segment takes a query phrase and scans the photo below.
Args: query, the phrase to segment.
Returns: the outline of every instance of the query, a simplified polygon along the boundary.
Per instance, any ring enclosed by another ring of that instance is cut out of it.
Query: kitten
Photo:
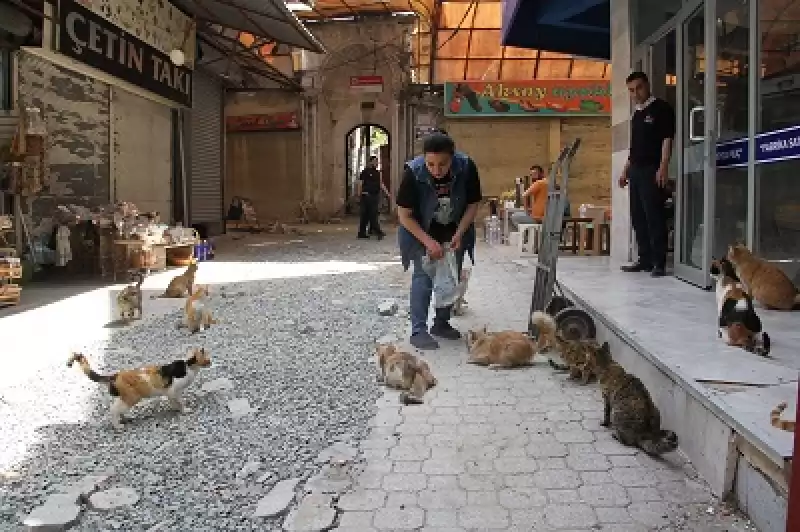
[[[581,341],[564,339],[558,331],[556,322],[553,317],[544,312],[538,311],[533,313],[531,320],[533,324],[538,330],[537,345],[551,347],[558,350],[565,364],[559,364],[548,356],[548,362],[551,367],[560,371],[569,371],[569,380],[579,380],[583,384],[588,384],[595,376],[589,363],[592,350],[600,348],[595,340]]]
[[[185,323],[192,334],[204,330],[214,324],[219,323],[212,316],[211,312],[206,306],[204,299],[209,295],[208,286],[198,286],[194,293],[187,299],[184,307]]]
[[[437,380],[433,376],[427,363],[423,360],[409,353],[398,351],[394,345],[382,345],[378,346],[376,355],[379,371],[379,380],[392,388],[403,390],[400,396],[400,402],[405,405],[418,404],[423,404],[423,397],[426,391],[437,384]]]
[[[725,258],[713,260],[710,269],[710,273],[716,284],[715,290],[718,313],[718,337],[724,339],[729,346],[737,346],[762,356],[768,356],[771,344],[769,335],[762,331],[762,324],[755,310],[752,299],[744,290],[743,286],[735,272],[733,264]]]
[[[189,357],[185,360],[176,360],[169,364],[158,366],[148,366],[136,369],[123,370],[111,375],[100,375],[91,369],[85,355],[78,353],[72,354],[67,363],[68,368],[77,362],[88,378],[94,382],[108,385],[109,391],[114,400],[110,408],[111,424],[118,429],[122,428],[122,415],[144,398],[166,395],[172,407],[184,414],[191,412],[181,400],[181,393],[192,383],[200,369],[212,366],[210,356],[204,348],[195,348],[189,351]]]
[[[767,309],[784,310],[800,310],[800,293],[786,274],[777,266],[755,256],[743,245],[737,244],[729,246],[727,257],[733,265],[736,273],[745,286],[748,293],[757,301]]]
[[[796,420],[782,420],[781,416],[783,412],[788,406],[787,402],[781,402],[774,408],[772,410],[770,414],[771,422],[772,426],[785,431],[794,432],[796,428]]]
[[[660,413],[646,388],[639,378],[627,372],[612,359],[608,343],[604,343],[601,347],[593,352],[591,363],[598,375],[604,401],[604,408],[602,425],[614,429],[613,437],[624,445],[638,447],[651,456],[657,456],[675,450],[678,444],[678,438],[674,432],[661,429]]]
[[[466,343],[469,353],[467,363],[476,365],[487,366],[491,369],[498,369],[531,366],[535,354],[534,343],[526,334],[514,331],[488,332],[486,327],[478,330],[469,330],[466,336]]]
[[[142,273],[136,273],[136,283],[128,286],[122,290],[117,295],[117,303],[120,320],[126,322],[133,320],[138,312],[138,318],[142,319],[142,293],[141,288],[144,278]]]
[[[465,295],[467,290],[469,281],[471,274],[471,268],[462,268],[460,276],[460,281],[457,286],[458,296],[453,307],[453,315],[458,316],[463,315],[464,307],[468,305],[465,299]]]
[[[192,259],[187,269],[184,273],[177,276],[172,279],[164,293],[159,297],[166,298],[182,298],[193,294],[195,278],[198,267],[196,259]]]

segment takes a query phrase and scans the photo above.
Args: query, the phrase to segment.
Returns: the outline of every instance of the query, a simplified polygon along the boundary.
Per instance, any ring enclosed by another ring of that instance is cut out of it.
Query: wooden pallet
[[[21,286],[14,284],[2,284],[0,287],[0,305],[15,305],[19,304],[22,288]]]
[[[22,265],[14,266],[6,264],[0,264],[0,279],[17,279],[22,277]]]

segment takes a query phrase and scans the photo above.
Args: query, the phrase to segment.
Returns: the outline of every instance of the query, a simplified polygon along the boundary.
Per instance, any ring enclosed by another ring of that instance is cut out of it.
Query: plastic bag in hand
[[[445,250],[443,257],[437,260],[433,260],[427,255],[423,256],[422,261],[423,270],[430,276],[433,281],[433,302],[435,308],[449,307],[455,303],[459,295],[459,287],[458,270],[456,256],[454,252],[450,250]]]

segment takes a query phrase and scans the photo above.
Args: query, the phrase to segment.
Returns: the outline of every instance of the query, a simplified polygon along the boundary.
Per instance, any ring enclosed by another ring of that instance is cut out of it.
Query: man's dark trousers
[[[362,194],[360,200],[360,215],[359,230],[358,234],[362,236],[368,236],[368,229],[370,234],[382,235],[378,214],[379,214],[380,194]]]
[[[661,268],[666,267],[667,241],[667,234],[663,191],[656,182],[657,166],[645,166],[631,165],[628,172],[630,203],[630,213],[637,244],[640,263],[645,266]]]

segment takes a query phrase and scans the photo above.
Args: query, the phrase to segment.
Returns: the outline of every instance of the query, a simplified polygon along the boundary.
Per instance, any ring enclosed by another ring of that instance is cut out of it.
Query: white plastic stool
[[[533,253],[538,253],[539,249],[539,243],[541,235],[542,224],[518,224],[519,237],[518,248],[519,253],[522,254],[529,251]]]

